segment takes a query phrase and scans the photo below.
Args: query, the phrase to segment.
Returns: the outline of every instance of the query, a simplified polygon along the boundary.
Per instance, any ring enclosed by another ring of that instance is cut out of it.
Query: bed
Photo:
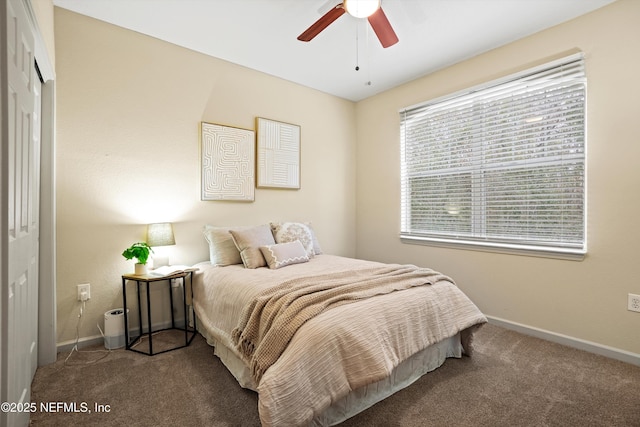
[[[199,264],[192,285],[192,302],[197,318],[198,330],[214,348],[215,353],[243,387],[258,392],[258,409],[262,426],[336,425],[412,383],[426,373],[442,365],[446,358],[470,355],[473,332],[487,320],[480,311],[448,277],[435,271],[410,265],[386,264],[337,256],[323,253],[309,225],[301,223],[281,223],[252,227],[204,227],[210,247],[210,260]]]

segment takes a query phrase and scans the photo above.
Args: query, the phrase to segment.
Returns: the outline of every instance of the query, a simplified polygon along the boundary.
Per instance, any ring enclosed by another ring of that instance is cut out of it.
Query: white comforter
[[[356,389],[384,378],[401,362],[426,347],[486,321],[481,312],[455,285],[447,281],[440,281],[433,285],[407,289],[340,306],[325,312],[304,324],[293,337],[289,345],[277,362],[266,371],[259,384],[248,385],[259,392],[259,411],[263,426],[289,426],[306,425],[335,401]],[[230,335],[238,323],[244,308],[263,289],[293,278],[340,271],[372,268],[383,264],[334,256],[325,254],[317,256],[307,263],[292,265],[276,270],[262,268],[251,270],[241,266],[213,267],[206,264],[199,264],[200,271],[194,276],[193,303],[201,325],[220,344],[224,345],[240,357]]]

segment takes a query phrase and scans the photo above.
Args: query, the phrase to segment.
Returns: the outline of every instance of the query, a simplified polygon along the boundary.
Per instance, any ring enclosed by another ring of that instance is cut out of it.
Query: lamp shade
[[[147,242],[150,247],[160,246],[175,245],[175,241],[173,232],[173,228],[171,223],[155,223],[148,225],[147,236]]]

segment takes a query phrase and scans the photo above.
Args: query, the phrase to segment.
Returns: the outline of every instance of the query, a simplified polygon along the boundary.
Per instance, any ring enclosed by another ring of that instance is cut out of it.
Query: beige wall
[[[638,132],[634,125],[640,115],[638,84],[634,85],[640,61],[634,54],[640,35],[636,22],[640,12],[640,1],[622,0],[585,16],[469,60],[356,104],[56,8],[55,25],[57,87],[58,257],[58,343],[74,339],[78,305],[75,284],[91,282],[92,296],[79,336],[97,336],[97,324],[106,310],[121,306],[120,274],[132,271],[133,265],[119,255],[129,244],[144,238],[145,223],[168,220],[175,223],[177,245],[169,250],[173,263],[191,263],[206,258],[206,245],[199,232],[203,224],[244,224],[286,219],[313,221],[326,252],[390,262],[414,263],[447,272],[487,315],[634,353],[640,353],[640,315],[626,310],[627,293],[640,293],[640,284],[634,268],[637,263],[635,212],[640,206],[636,184],[640,182]],[[588,256],[580,262],[401,244],[399,240],[399,109],[527,68],[580,49],[586,54],[588,81]],[[201,120],[252,129],[256,115],[302,125],[302,189],[298,191],[257,190],[255,203],[202,202],[199,193],[198,125]]]
[[[636,226],[640,199],[637,187],[640,182],[638,119],[640,115],[640,87],[637,82],[640,59],[637,54],[640,37],[640,1],[620,0],[611,5],[574,20],[471,59],[361,102],[357,106],[357,256],[381,261],[411,263],[434,268],[452,275],[461,287],[487,315],[638,354],[640,350],[640,314],[627,311],[627,293],[640,294],[640,280],[638,276],[640,228]],[[588,254],[583,262],[569,261],[402,244],[399,239],[399,108],[467,88],[557,57],[577,49],[585,52],[588,81]]]
[[[126,261],[120,254],[130,244],[145,239],[146,223],[165,221],[174,222],[177,246],[167,248],[172,263],[190,264],[206,259],[209,252],[200,230],[207,223],[217,225],[255,224],[281,220],[312,221],[323,248],[328,252],[349,256],[355,256],[355,104],[335,97],[76,14],[56,7],[55,12],[55,34],[57,65],[57,256],[58,344],[74,339],[79,305],[76,299],[76,284],[90,282],[92,294],[80,332],[80,338],[99,335],[96,323],[102,323],[104,311],[121,306],[121,274],[133,272],[133,261]],[[254,203],[200,201],[199,123],[203,121],[253,129],[256,116],[302,125],[301,190],[257,189]]]

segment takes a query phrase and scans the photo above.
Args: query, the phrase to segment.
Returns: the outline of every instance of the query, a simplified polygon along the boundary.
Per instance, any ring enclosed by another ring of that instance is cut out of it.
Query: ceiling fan
[[[300,35],[296,38],[301,41],[309,42],[327,27],[346,12],[357,18],[367,18],[384,49],[398,43],[398,38],[381,7],[380,0],[344,0],[336,5]]]

